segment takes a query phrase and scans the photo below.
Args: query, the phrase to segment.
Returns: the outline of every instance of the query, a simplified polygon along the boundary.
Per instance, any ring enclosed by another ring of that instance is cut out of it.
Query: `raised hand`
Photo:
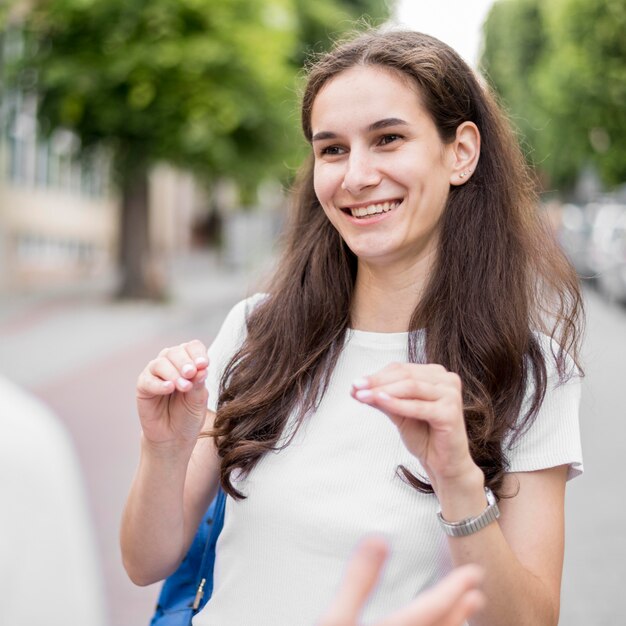
[[[422,593],[411,603],[371,626],[460,626],[484,604],[484,598],[478,587],[482,579],[482,570],[476,566],[468,565],[455,570],[434,587]],[[371,537],[362,541],[350,562],[338,593],[331,606],[318,626],[358,626],[359,616],[378,579],[388,552],[386,544],[382,539]]]
[[[463,414],[462,387],[460,377],[439,365],[403,363],[392,363],[373,375],[354,381],[351,393],[353,397],[359,401],[379,409],[387,415],[398,428],[404,443],[408,450],[417,457],[433,482],[439,479],[456,479],[475,466],[470,455]]]
[[[137,384],[137,406],[145,440],[153,445],[193,445],[205,421],[208,393],[205,385],[208,369],[207,349],[199,340],[194,341],[163,349],[156,358],[149,363],[139,376]]]

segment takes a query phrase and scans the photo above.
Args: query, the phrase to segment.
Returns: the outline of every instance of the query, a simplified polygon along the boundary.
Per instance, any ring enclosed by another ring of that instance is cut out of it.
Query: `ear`
[[[457,129],[455,139],[451,146],[452,160],[452,167],[450,177],[450,184],[456,186],[464,184],[471,176],[474,171],[479,160],[481,139],[479,130],[476,125],[472,122],[467,121],[462,123]]]

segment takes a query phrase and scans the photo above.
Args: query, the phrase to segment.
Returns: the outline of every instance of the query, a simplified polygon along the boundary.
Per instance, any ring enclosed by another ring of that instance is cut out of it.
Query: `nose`
[[[355,196],[364,190],[371,187],[378,185],[381,179],[381,175],[373,162],[370,154],[363,150],[353,149],[350,153],[347,163],[344,177],[341,186],[345,190]]]

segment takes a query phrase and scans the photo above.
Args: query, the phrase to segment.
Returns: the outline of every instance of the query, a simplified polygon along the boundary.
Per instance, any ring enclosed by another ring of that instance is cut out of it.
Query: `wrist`
[[[142,432],[141,439],[141,455],[158,461],[173,463],[178,463],[183,462],[186,464],[192,454],[196,441],[178,440],[172,440],[156,442],[149,440]]]
[[[441,511],[439,511],[438,516],[441,527],[448,536],[455,537],[465,537],[473,534],[481,530],[496,521],[500,515],[499,509],[494,495],[490,489],[485,486],[484,490],[487,502],[487,505],[479,515],[469,516],[458,521],[451,522],[445,519]]]
[[[448,478],[438,480],[433,486],[439,502],[442,515],[446,520],[455,521],[478,515],[484,510],[487,503],[484,488],[485,484],[484,473],[473,462],[471,467],[464,473],[452,479]]]

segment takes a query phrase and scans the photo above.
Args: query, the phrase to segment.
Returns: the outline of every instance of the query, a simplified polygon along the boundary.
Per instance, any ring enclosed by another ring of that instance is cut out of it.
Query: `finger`
[[[387,544],[382,538],[370,537],[361,542],[349,563],[339,591],[320,626],[356,624],[359,615],[365,603],[377,581],[388,552]]]
[[[463,423],[462,403],[446,398],[434,401],[395,398],[384,392],[374,392],[370,397],[360,400],[363,402],[380,410],[389,415],[425,421],[435,427]]]
[[[185,392],[190,390],[194,384],[182,376],[179,370],[165,355],[152,361],[148,367],[148,372],[154,376],[163,380],[164,381],[169,381],[174,385],[177,390]]]
[[[428,421],[434,417],[436,410],[436,403],[431,401],[418,400],[412,399],[401,399],[392,397],[385,392],[376,392],[369,390],[361,390],[355,394],[356,399],[365,404],[375,407],[388,414],[394,414],[403,417],[408,417]]]
[[[180,345],[169,348],[165,354],[161,357],[168,359],[178,371],[180,376],[186,379],[191,379],[197,374],[197,368],[194,362],[194,358],[188,351],[187,346],[190,344],[180,344]]]
[[[194,412],[198,411],[205,412],[206,410],[208,395],[208,390],[205,383],[207,371],[206,369],[198,373],[195,378],[191,381],[192,384],[191,389],[185,392],[183,396],[186,406]]]
[[[485,606],[486,600],[484,593],[477,589],[468,591],[461,596],[447,616],[440,621],[436,626],[463,626],[471,617]]]
[[[483,605],[484,599],[482,593],[477,590],[483,579],[482,569],[474,565],[466,565],[455,570],[435,586],[419,595],[417,599],[406,607],[392,614],[377,626],[461,626],[466,619]]]
[[[450,392],[448,388],[425,381],[419,380],[412,378],[404,378],[393,382],[368,389],[352,390],[352,394],[356,399],[363,400],[373,397],[374,394],[384,392],[388,395],[398,398],[411,399],[416,399],[428,401],[435,401]]]
[[[472,590],[463,593],[459,598],[448,606],[444,611],[438,610],[431,612],[421,604],[421,596],[408,607],[389,616],[381,622],[377,622],[374,626],[463,626],[467,624],[470,618],[485,606],[486,600],[482,590]]]
[[[206,346],[200,340],[192,340],[184,345],[189,356],[195,365],[197,370],[206,369],[209,363]]]
[[[208,368],[198,370],[195,376],[191,381],[195,386],[201,387],[205,386],[205,383],[208,376]]]
[[[376,373],[356,379],[352,381],[352,387],[354,390],[369,389],[375,386],[392,383],[393,382],[407,377],[404,363],[392,362]]]
[[[448,376],[450,373],[443,366],[436,364],[427,364],[405,363],[395,362],[391,363],[381,370],[373,374],[355,380],[351,383],[354,389],[366,389],[386,385],[407,378],[413,378],[434,384],[440,384],[448,381]],[[451,382],[455,379],[450,376],[449,381]]]
[[[147,398],[157,396],[169,395],[176,389],[175,384],[169,380],[164,380],[145,371],[139,377],[137,385],[137,395],[141,398]]]

